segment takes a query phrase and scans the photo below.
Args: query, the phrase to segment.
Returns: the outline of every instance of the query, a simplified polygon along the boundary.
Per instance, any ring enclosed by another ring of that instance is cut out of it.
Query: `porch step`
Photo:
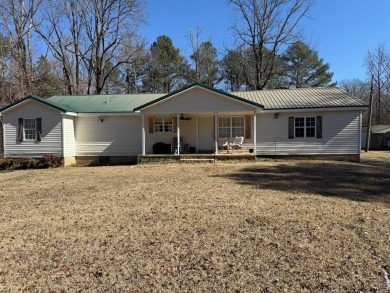
[[[210,162],[214,163],[215,161],[215,159],[213,158],[189,158],[183,159],[185,158],[180,158],[180,162]]]

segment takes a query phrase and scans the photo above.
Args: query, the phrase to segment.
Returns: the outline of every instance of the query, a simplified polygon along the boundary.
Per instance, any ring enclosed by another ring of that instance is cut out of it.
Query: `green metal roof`
[[[390,125],[377,124],[375,125],[371,125],[370,130],[373,134],[383,134],[390,133]],[[367,126],[363,126],[362,129],[363,132],[366,132],[367,130]]]
[[[321,108],[352,107],[368,107],[367,103],[352,96],[340,88],[332,87],[326,88],[310,88],[290,89],[270,90],[239,92],[233,92],[232,94],[240,97],[246,100],[252,101],[264,105],[266,110],[300,109]]]
[[[80,113],[110,113],[133,112],[135,108],[139,107],[139,106],[150,102],[159,98],[165,94],[129,94],[127,95],[102,95],[80,96],[55,96],[48,99],[49,101],[61,104],[66,106],[73,110],[71,112]]]
[[[30,96],[9,105],[1,109],[0,112],[12,107],[28,99],[32,99],[64,112],[85,113],[131,113],[152,105],[158,102],[180,93],[195,86],[199,86],[212,91],[226,96],[236,100],[269,110],[324,108],[341,107],[367,107],[368,105],[361,100],[353,97],[344,91],[338,88],[313,88],[282,90],[270,90],[228,93],[197,83],[193,83],[177,91],[167,94],[145,94],[95,95],[71,96],[54,96],[48,99],[44,99],[34,96]]]
[[[33,96],[27,96],[27,97],[10,104],[0,109],[0,112],[2,112],[12,107],[29,99],[31,99],[49,106],[61,111],[67,112],[71,112],[73,110],[66,105],[64,105],[55,101],[52,101],[48,99],[44,99],[39,97]]]

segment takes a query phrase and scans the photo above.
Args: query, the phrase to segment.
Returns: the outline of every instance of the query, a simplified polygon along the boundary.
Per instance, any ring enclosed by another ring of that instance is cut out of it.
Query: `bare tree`
[[[65,90],[68,94],[93,93],[99,94],[103,92],[106,82],[110,80],[109,88],[113,89],[114,79],[119,78],[121,70],[120,66],[130,63],[134,52],[127,46],[138,42],[137,30],[144,19],[144,5],[143,0],[45,0],[44,19],[38,30],[39,34],[45,41],[53,55],[61,65]]]
[[[292,43],[297,40],[301,33],[298,26],[302,19],[308,15],[310,8],[314,5],[314,0],[227,0],[237,11],[240,20],[232,28],[239,41],[239,45],[251,51],[250,58],[246,61],[251,63],[255,77],[249,86],[252,89],[260,90],[266,87],[274,72],[274,67],[277,56],[284,45]]]
[[[79,47],[81,31],[80,18],[80,8],[77,0],[62,1],[56,0],[46,0],[43,11],[43,20],[39,27],[36,27],[38,33],[46,43],[53,56],[60,63],[62,74],[62,79],[64,83],[64,92],[70,95],[81,93],[80,84],[80,64]]]
[[[202,27],[197,27],[196,28],[192,30],[188,30],[185,35],[188,40],[189,44],[191,48],[191,55],[194,55],[199,49],[201,42]],[[198,58],[191,58],[194,64],[194,79],[197,80],[199,79],[199,62]]]
[[[358,79],[344,79],[339,82],[338,86],[343,89],[350,94],[355,97],[363,100],[368,101],[370,90],[370,83],[367,81],[362,80]]]
[[[16,90],[16,94],[15,98],[19,98],[32,93],[31,92],[32,74],[33,63],[32,40],[32,36],[35,16],[41,4],[41,0],[2,0],[0,3],[0,31],[8,38],[12,59],[16,66],[12,66],[11,75],[15,82]]]
[[[125,49],[121,52],[125,55],[121,58],[125,59],[129,57],[126,56],[131,56],[130,60],[123,66],[125,79],[125,92],[129,94],[139,92],[139,88],[142,83],[142,79],[145,73],[147,64],[148,53],[146,47],[147,47],[146,42],[143,38],[135,38],[132,40],[127,40],[126,42]]]
[[[143,22],[144,16],[144,8],[142,0],[89,0],[83,2],[86,8],[82,10],[82,25],[85,27],[86,37],[90,45],[82,55],[82,58],[86,64],[90,74],[92,75],[95,88],[94,93],[99,94],[103,91],[105,83],[112,73],[120,66],[129,62],[131,58],[131,55],[122,54],[125,49],[126,40],[134,38],[139,25]]]
[[[368,52],[365,62],[369,75],[373,76],[374,90],[374,120],[373,118],[374,123],[383,123],[382,118],[388,118],[383,116],[389,106],[390,96],[390,53],[384,44],[378,44],[378,46]]]

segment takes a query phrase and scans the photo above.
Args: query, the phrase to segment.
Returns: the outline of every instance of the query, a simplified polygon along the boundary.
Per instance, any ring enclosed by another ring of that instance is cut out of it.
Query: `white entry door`
[[[213,117],[198,117],[198,151],[201,152],[213,152],[214,136],[214,121]]]

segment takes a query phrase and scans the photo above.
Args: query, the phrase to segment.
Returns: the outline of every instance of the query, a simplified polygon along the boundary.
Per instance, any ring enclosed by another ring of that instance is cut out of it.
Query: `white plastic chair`
[[[230,148],[235,149],[241,149],[242,151],[242,146],[244,139],[245,138],[241,136],[239,137],[235,137],[234,141],[231,143],[229,144]]]
[[[221,149],[228,149],[229,145],[229,142],[227,138],[218,138],[218,148]]]

